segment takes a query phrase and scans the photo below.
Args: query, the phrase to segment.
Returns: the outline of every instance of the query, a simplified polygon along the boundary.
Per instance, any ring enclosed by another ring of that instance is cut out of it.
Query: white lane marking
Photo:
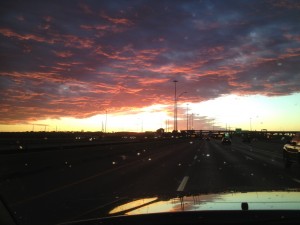
[[[248,160],[254,160],[254,159],[248,156],[246,156],[244,157]]]
[[[300,183],[300,180],[295,178],[293,178],[294,181],[298,183]]]
[[[177,187],[177,191],[183,191],[188,181],[189,177],[190,176],[185,176],[181,182],[178,188]]]
[[[194,158],[195,161],[197,158],[197,154]]]

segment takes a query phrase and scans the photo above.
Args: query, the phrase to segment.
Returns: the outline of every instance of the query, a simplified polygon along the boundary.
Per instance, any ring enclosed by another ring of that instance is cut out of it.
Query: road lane
[[[213,140],[209,141],[192,139],[194,140],[167,140],[153,143],[135,144],[125,146],[106,146],[105,148],[77,149],[73,151],[64,152],[60,155],[56,153],[46,153],[47,157],[35,153],[31,156],[26,156],[31,163],[35,164],[35,160],[43,160],[50,167],[38,173],[26,174],[3,180],[0,184],[0,192],[7,200],[13,208],[22,224],[46,224],[50,224],[77,219],[104,215],[112,206],[132,198],[141,198],[157,196],[164,196],[188,194],[197,194],[210,192],[264,190],[272,190],[281,189],[286,187],[297,188],[300,180],[298,166],[293,167],[289,170],[285,170],[282,165],[282,160],[277,157],[276,152],[269,152],[263,149],[243,143],[238,139],[234,139],[232,145],[225,146],[221,144],[220,140]],[[42,220],[47,217],[47,221]]]
[[[2,190],[8,189],[8,198],[13,202],[35,195],[50,191],[54,189],[58,189],[63,186],[86,179],[92,176],[97,176],[97,174],[117,168],[133,161],[145,160],[149,160],[148,156],[160,150],[160,145],[165,147],[175,145],[183,140],[176,140],[172,142],[166,141],[149,142],[127,145],[119,145],[88,148],[81,148],[73,150],[65,150],[61,152],[56,151],[24,154],[18,154],[13,157],[10,155],[4,155],[1,157],[2,167],[12,170],[16,170],[12,173],[8,173],[1,181],[0,186]],[[31,166],[25,166],[26,163]]]
[[[297,171],[295,167],[292,171],[284,169],[282,159],[275,157],[277,153],[269,153],[269,157],[265,156],[265,151],[262,153],[257,149],[250,146],[246,146],[242,143],[233,141],[232,145],[222,145],[220,141],[214,140],[210,141],[206,141],[198,155],[196,163],[190,173],[184,176],[189,176],[189,181],[184,192],[196,194],[206,192],[238,191],[261,190],[279,190],[287,188],[299,188],[299,170]]]
[[[170,191],[175,193],[181,175],[180,171],[184,171],[193,154],[194,148],[190,142],[178,140],[174,141],[158,142],[152,145],[131,146],[130,150],[124,149],[112,157],[99,158],[99,160],[79,164],[73,163],[71,168],[64,164],[65,170],[57,169],[45,171],[43,174],[37,174],[14,179],[13,181],[1,184],[1,192],[6,191],[6,196],[8,200],[17,212],[23,224],[39,224],[39,220],[44,216],[51,215],[50,224],[61,221],[63,219],[67,220],[85,212],[114,201],[123,196],[139,196],[152,195],[166,193]],[[117,161],[121,156],[126,156],[125,160]],[[37,185],[39,187],[43,186],[42,191],[38,191]],[[52,187],[48,189],[45,183],[49,184]],[[18,184],[23,190],[18,190]],[[70,181],[67,184],[63,179]],[[51,182],[56,183],[56,185],[51,185]],[[19,191],[22,193],[15,194]],[[116,164],[112,164],[115,160]]]

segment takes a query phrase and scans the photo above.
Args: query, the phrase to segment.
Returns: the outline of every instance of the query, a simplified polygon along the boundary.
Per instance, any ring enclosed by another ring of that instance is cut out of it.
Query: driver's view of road
[[[300,219],[300,0],[191,0],[187,1],[173,0],[65,0],[0,0],[0,225],[130,225],[134,224],[153,225],[281,224],[298,224]]]
[[[139,199],[156,196],[167,199],[171,197],[183,195],[193,195],[201,193],[214,193],[226,191],[239,192],[248,191],[281,190],[288,187],[292,190],[300,186],[299,164],[295,164],[289,169],[284,168],[284,162],[282,156],[282,143],[278,143],[256,140],[249,143],[243,142],[241,137],[233,136],[230,145],[225,144],[219,139],[212,138],[208,139],[193,138],[187,139],[165,139],[132,143],[121,143],[114,145],[95,146],[62,150],[7,154],[3,154],[0,159],[2,164],[0,190],[6,197],[18,220],[22,221],[22,224],[38,224],[43,218],[48,217],[44,224],[53,224],[80,219],[102,216],[108,213],[115,206],[132,198]]]

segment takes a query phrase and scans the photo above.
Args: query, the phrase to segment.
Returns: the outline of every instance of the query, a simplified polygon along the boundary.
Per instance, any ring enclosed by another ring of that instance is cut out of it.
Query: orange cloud
[[[138,81],[141,85],[149,85],[156,84],[165,83],[169,81],[169,79],[165,78],[151,78],[153,79],[145,78],[139,78]]]
[[[170,65],[163,65],[155,68],[151,68],[148,70],[150,70],[157,73],[173,74],[182,73],[187,74],[191,73],[195,73],[196,71],[194,67],[195,65],[190,64],[192,65],[177,66],[173,64],[168,64]]]

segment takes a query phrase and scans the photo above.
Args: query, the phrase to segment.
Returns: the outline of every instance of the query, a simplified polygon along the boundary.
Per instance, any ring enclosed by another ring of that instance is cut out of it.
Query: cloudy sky
[[[183,127],[187,110],[193,117],[195,124],[190,123],[189,127],[203,126],[212,127],[237,126],[249,129],[256,124],[257,128],[300,130],[299,116],[300,110],[300,1],[275,0],[243,1],[176,1],[148,1],[144,0],[122,1],[20,1],[9,0],[0,2],[0,130],[32,130],[32,124],[46,124],[53,129],[64,126],[63,130],[74,129],[102,130],[107,111],[110,130],[141,130],[154,129],[169,124],[169,130],[173,128],[174,79],[178,80],[177,93],[188,92],[179,97],[178,110],[179,126]]]

